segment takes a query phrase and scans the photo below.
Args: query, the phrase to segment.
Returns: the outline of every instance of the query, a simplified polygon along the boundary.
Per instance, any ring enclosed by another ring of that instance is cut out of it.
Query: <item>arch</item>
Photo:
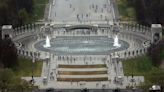
[[[23,49],[22,51],[22,55],[26,55],[24,54],[25,52]]]
[[[19,54],[21,54],[21,50],[19,48],[18,53]]]
[[[140,49],[140,54],[142,54],[142,49]]]
[[[33,52],[31,50],[30,54],[31,58],[33,56]]]
[[[133,50],[132,53],[133,57],[135,53]]]
[[[27,52],[26,50],[26,56],[30,55],[29,54],[28,50]]]
[[[144,47],[144,53],[146,53],[146,49]]]
[[[125,51],[124,53],[124,57],[126,57],[127,53]]]
[[[132,55],[131,54],[130,50],[128,53],[128,56]]]
[[[158,33],[154,33],[153,38],[154,42],[155,42],[159,41],[160,37],[160,34]]]
[[[138,55],[138,50],[136,50],[136,54]]]

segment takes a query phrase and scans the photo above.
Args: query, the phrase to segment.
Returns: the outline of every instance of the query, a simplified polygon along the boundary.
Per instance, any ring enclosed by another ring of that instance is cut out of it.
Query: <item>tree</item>
[[[12,82],[14,79],[14,74],[12,70],[8,69],[6,69],[2,70],[4,69],[0,70],[0,88],[2,92],[6,92],[4,91],[7,90],[9,86]]]
[[[26,8],[21,9],[19,12],[19,14],[18,14],[22,24],[26,24],[29,23],[30,19],[29,21],[29,16],[26,10],[25,9]]]
[[[26,11],[27,14],[26,15],[28,14],[29,15],[33,14],[33,0],[0,0],[1,4],[0,2],[0,17],[1,15],[0,22],[0,26],[6,24],[11,24],[15,27],[16,26],[24,25],[21,23],[27,23],[26,22],[27,21],[26,19],[25,22],[21,19],[20,20],[19,13],[19,12],[23,11],[21,10]],[[29,19],[31,16],[28,16]],[[21,22],[22,20],[23,22]],[[24,13],[25,15],[25,12]]]
[[[158,23],[163,24],[164,22],[164,0],[127,0],[129,4],[135,8],[136,13],[136,17],[139,23],[145,25],[149,25],[149,26],[153,23]]]
[[[14,43],[10,40],[12,39],[3,39],[1,42],[0,52],[1,50],[0,55],[0,63],[3,64],[4,67],[9,68],[13,68],[18,65],[18,59],[17,50]]]
[[[0,92],[7,92],[5,91],[9,92],[8,91],[20,92],[27,91],[28,92],[29,90],[29,86],[30,86],[29,82],[25,81],[26,80],[21,80],[21,78],[16,76],[12,70],[10,69],[6,69],[8,68],[4,69],[1,69],[0,72]]]
[[[156,44],[152,44],[149,49],[148,52],[148,54],[152,60],[153,64],[158,67],[162,62],[163,57],[161,57],[164,50],[164,39],[162,40]]]

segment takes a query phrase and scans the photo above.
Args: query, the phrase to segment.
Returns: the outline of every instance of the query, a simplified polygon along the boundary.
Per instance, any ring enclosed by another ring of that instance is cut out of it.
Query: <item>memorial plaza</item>
[[[125,76],[122,63],[123,60],[143,55],[147,52],[147,48],[156,40],[154,35],[158,34],[160,40],[161,34],[161,25],[157,24],[152,24],[152,28],[134,23],[119,21],[119,14],[115,0],[49,0],[45,10],[45,17],[43,22],[37,22],[33,24],[26,25],[16,28],[12,32],[4,31],[3,35],[4,34],[9,34],[12,38],[16,45],[18,50],[18,54],[22,56],[28,57],[34,60],[39,60],[43,61],[42,72],[40,77],[26,76],[21,78],[29,81],[32,79],[35,85],[42,89],[52,88],[57,89],[118,89],[125,89],[130,86],[136,87],[144,82],[144,76]],[[10,26],[7,26],[2,29],[10,29]]]

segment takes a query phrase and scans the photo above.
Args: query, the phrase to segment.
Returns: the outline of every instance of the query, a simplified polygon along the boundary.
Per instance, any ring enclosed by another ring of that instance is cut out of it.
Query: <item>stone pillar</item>
[[[12,38],[14,31],[12,27],[12,25],[3,25],[2,28],[2,39],[7,38]]]
[[[140,27],[139,24],[136,24],[136,32],[139,32],[140,29],[138,28]]]
[[[122,23],[122,31],[126,30],[125,29],[125,23]]]
[[[21,26],[20,29],[20,34],[22,34],[23,30],[23,26]]]
[[[160,24],[152,24],[151,27],[151,34],[152,38],[151,36],[151,42],[154,43],[155,43],[162,39],[162,25]]]
[[[20,27],[18,27],[17,35],[21,34],[20,33]]]
[[[29,24],[26,26],[28,27],[28,31],[31,32],[31,25]]]
[[[146,32],[146,26],[143,26],[144,31],[146,34],[147,30]]]
[[[17,28],[15,28],[13,34],[15,36],[16,36],[17,30]]]
[[[23,32],[27,33],[27,25],[24,25],[25,29],[25,31]]]
[[[35,25],[36,24],[31,24],[32,28],[33,31],[36,32]]]

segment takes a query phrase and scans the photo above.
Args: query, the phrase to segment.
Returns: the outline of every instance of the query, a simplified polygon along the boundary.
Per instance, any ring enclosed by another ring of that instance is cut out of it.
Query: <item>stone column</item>
[[[17,36],[17,33],[18,29],[16,27],[14,30],[14,36]]]
[[[29,27],[31,27],[29,23],[27,26],[28,27],[28,31],[31,32],[31,28]]]
[[[32,31],[36,32],[35,31],[34,24],[31,24],[31,27]]]
[[[25,33],[27,33],[27,25],[24,25],[25,29]]]

